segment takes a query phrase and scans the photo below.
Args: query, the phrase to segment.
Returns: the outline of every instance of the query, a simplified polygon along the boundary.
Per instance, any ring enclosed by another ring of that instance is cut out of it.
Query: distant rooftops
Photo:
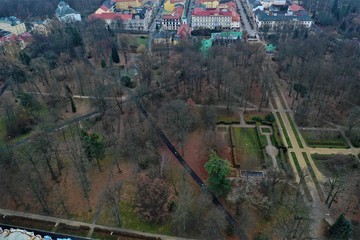
[[[262,11],[258,10],[255,12],[260,22],[261,21],[265,22],[268,21],[312,21],[312,20],[307,14],[301,15],[287,15],[281,14],[273,15],[269,15]]]
[[[59,3],[57,8],[55,12],[58,17],[63,17],[70,14],[79,14],[76,10],[72,9],[66,2],[62,1],[59,2],[61,3]]]
[[[231,12],[226,9],[208,9],[204,10],[203,8],[195,8],[193,11],[193,16],[228,16],[232,17],[232,12]]]
[[[2,17],[0,18],[0,22],[4,22],[13,25],[11,26],[15,26],[22,23],[21,22],[21,21],[14,16],[9,16],[11,17]]]

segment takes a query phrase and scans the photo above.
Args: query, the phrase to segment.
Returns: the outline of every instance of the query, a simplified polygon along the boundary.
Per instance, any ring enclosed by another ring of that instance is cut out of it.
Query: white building
[[[73,9],[66,3],[64,1],[60,1],[57,8],[55,12],[56,17],[61,21],[64,22],[72,22],[81,21],[81,17],[80,13],[79,13]]]

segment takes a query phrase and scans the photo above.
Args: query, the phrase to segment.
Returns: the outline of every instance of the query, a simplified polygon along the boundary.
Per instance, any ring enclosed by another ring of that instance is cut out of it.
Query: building
[[[0,18],[0,30],[6,31],[16,35],[19,35],[25,32],[26,32],[26,27],[24,23],[21,23],[21,21],[15,17],[13,16],[9,17],[6,17]]]
[[[178,30],[181,25],[183,22],[183,18],[185,6],[184,7],[185,2],[184,1],[174,0],[169,0],[165,2],[164,7],[162,14],[162,22],[163,30]]]
[[[313,22],[312,20],[303,7],[296,4],[286,5],[276,5],[274,4],[269,7],[264,6],[261,8],[258,6],[254,9],[255,17],[258,28],[267,28],[270,30],[275,30],[276,28],[280,28],[287,27],[292,28],[303,27],[310,28]]]
[[[145,31],[149,29],[153,7],[153,2],[146,2],[141,6],[135,7],[128,5],[128,7],[124,8],[124,5],[116,5],[119,3],[123,4],[128,3],[132,3],[129,1],[125,2],[116,0],[106,0],[99,9],[98,9],[92,14],[89,17],[90,20],[96,19],[100,19],[105,21],[108,26],[116,22],[121,23],[125,30],[130,30]]]
[[[232,26],[232,12],[231,12],[227,9],[210,9],[196,8],[193,10],[192,19],[192,25],[193,29],[197,29],[204,28],[213,29],[217,28],[224,29],[230,29]]]
[[[219,1],[217,0],[197,0],[196,3],[196,4],[205,6],[205,8],[217,8],[219,5]]]
[[[131,8],[140,7],[141,5],[140,1],[138,0],[112,0],[115,4],[116,11],[117,10],[127,10]]]
[[[66,3],[64,1],[60,1],[56,10],[55,13],[56,16],[60,21],[70,23],[68,22],[72,22],[81,21],[81,17],[80,13],[79,13],[73,9]]]

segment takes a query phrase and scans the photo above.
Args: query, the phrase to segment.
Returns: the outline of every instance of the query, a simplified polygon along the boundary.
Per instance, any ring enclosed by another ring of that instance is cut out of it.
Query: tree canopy
[[[336,221],[329,231],[332,240],[333,239],[342,240],[346,240],[351,239],[352,235],[352,225],[350,221],[345,218],[344,214],[341,214]]]
[[[224,159],[222,159],[217,155],[215,151],[211,151],[210,157],[209,161],[205,164],[205,168],[209,175],[209,177],[208,182],[210,186],[210,190],[218,197],[223,197],[227,195],[230,189],[230,183],[227,177],[229,175],[230,171],[230,165],[228,161]]]

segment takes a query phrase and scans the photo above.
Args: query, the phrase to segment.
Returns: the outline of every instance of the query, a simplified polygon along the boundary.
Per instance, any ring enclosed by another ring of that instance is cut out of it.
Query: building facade
[[[58,4],[57,10],[56,8],[55,14],[58,19],[63,22],[72,22],[81,21],[81,17],[80,13],[71,8],[66,2],[62,1]]]
[[[12,16],[13,17],[8,17],[0,18],[0,29],[11,33],[17,35],[19,35],[25,32],[26,32],[26,28],[25,24],[20,22],[17,18]]]
[[[225,10],[213,9],[209,9],[205,10],[201,8],[197,8],[193,10],[192,19],[192,25],[193,29],[199,29],[204,28],[213,29],[217,28],[226,29],[230,29],[232,26],[232,13],[229,11]]]

